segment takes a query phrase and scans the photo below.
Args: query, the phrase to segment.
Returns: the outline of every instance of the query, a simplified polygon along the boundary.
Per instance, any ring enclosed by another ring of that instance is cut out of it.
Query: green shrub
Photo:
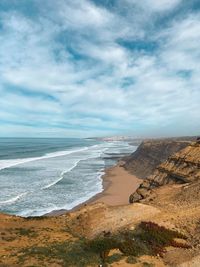
[[[136,264],[137,263],[137,259],[133,256],[128,256],[126,260],[127,263],[132,264]]]
[[[19,235],[21,236],[36,237],[37,235],[37,234],[34,230],[30,229],[22,228],[15,228],[15,232]]]
[[[89,242],[88,243],[89,248],[94,251],[98,253],[100,253],[100,252],[109,250],[114,249],[119,247],[119,244],[115,238],[111,238],[101,237],[100,238],[96,238],[92,240]]]
[[[182,234],[177,231],[171,230],[152,222],[143,222],[138,226],[139,231],[138,238],[144,243],[145,243],[148,248],[151,255],[161,254],[161,256],[164,251],[165,253],[165,247],[168,246],[174,246],[176,243],[174,241],[175,238],[179,238],[186,239],[186,237]]]
[[[99,254],[101,259],[102,259],[103,264],[105,262],[109,254],[110,250],[114,249],[119,247],[119,245],[116,239],[111,237],[99,237],[94,239],[89,242],[88,243],[88,247],[93,251]]]
[[[110,264],[115,263],[113,262],[117,262],[124,258],[124,256],[122,254],[116,253],[112,255],[107,258],[107,262]]]
[[[185,248],[188,248],[189,246],[185,244],[178,243],[173,240],[176,238],[180,238],[185,239],[186,237],[182,234],[176,231],[168,229],[155,223],[151,222],[141,222],[138,226],[134,231],[129,230],[123,231],[110,237],[105,237],[97,238],[89,242],[89,248],[97,253],[100,253],[101,257],[104,261],[107,257],[110,250],[113,249],[118,248],[124,255],[137,257],[144,255],[155,255],[159,254],[162,255],[165,251],[166,246],[177,246]]]
[[[30,216],[23,219],[27,221],[32,220],[42,220],[50,218],[47,216]]]
[[[42,263],[45,259],[46,262],[51,261],[51,263],[54,262],[59,262],[60,266],[67,267],[74,266],[81,267],[85,267],[89,265],[93,266],[93,264],[97,266],[100,262],[99,256],[95,253],[91,251],[86,251],[85,249],[85,245],[81,242],[83,241],[78,241],[74,242],[66,242],[52,243],[47,246],[44,247],[40,246],[31,247],[20,250],[20,254],[23,254],[18,258],[21,267],[25,261],[30,259],[31,258],[37,259],[40,263],[40,266],[46,266]]]

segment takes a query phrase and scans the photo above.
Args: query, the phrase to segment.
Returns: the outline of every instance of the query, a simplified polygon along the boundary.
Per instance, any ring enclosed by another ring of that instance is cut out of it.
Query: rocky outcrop
[[[200,142],[192,142],[185,148],[169,157],[166,161],[158,166],[152,175],[148,176],[140,186],[135,193],[131,194],[129,199],[130,203],[138,202],[139,201],[153,196],[153,191],[154,189],[167,184],[178,184],[189,183],[193,182],[200,181]]]
[[[152,174],[156,167],[167,159],[168,157],[184,148],[188,145],[190,141],[186,140],[166,139],[161,139],[159,140],[149,140],[143,141],[136,151],[128,157],[126,158],[126,162],[124,166],[125,168],[133,174],[140,178],[144,178],[144,179],[151,174]]]

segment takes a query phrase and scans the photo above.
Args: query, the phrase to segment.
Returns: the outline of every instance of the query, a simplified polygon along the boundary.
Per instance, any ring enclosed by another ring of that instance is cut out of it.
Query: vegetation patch
[[[10,242],[14,241],[16,238],[15,236],[2,236],[1,238],[3,241]]]
[[[133,256],[128,256],[126,260],[127,263],[132,264],[136,264],[137,262],[137,258]]]
[[[21,236],[35,237],[39,236],[38,235],[34,230],[25,228],[15,228],[15,233]]]
[[[93,240],[80,239],[73,241],[57,242],[48,244],[48,246],[38,246],[26,248],[20,251],[19,262],[21,265],[27,260],[31,258],[36,259],[40,262],[42,266],[47,266],[43,263],[57,263],[61,266],[82,266],[80,267],[89,266],[97,266],[99,263],[106,267],[106,263],[112,264],[111,263],[119,261],[125,256],[127,256],[126,262],[132,264],[137,262],[137,257],[144,255],[149,255],[154,256],[158,254],[161,256],[165,251],[165,246],[176,246],[185,248],[189,246],[184,243],[179,243],[175,240],[176,238],[187,239],[184,235],[176,231],[170,230],[151,222],[142,222],[136,229],[123,231],[117,233],[113,235],[95,237]],[[121,253],[116,253],[112,255],[109,255],[111,250],[118,249]]]
[[[8,230],[7,228],[7,233],[3,232],[2,234],[1,232],[1,236],[2,240],[9,242],[13,241],[22,236],[33,237],[37,237],[38,235],[34,230],[25,228],[9,228]]]
[[[171,230],[157,224],[150,222],[141,222],[139,226],[133,231],[129,230],[124,231],[114,235],[111,237],[100,237],[90,241],[88,245],[89,249],[94,251],[99,254],[103,262],[107,260],[110,250],[116,248],[120,250],[124,255],[129,256],[137,257],[144,255],[149,255],[153,256],[158,255],[162,256],[165,251],[165,247],[170,246],[189,248],[189,246],[182,243],[178,243],[175,238],[187,239],[184,235],[176,231]],[[131,261],[131,258],[128,259]]]
[[[27,220],[25,221],[36,220],[44,220],[50,218],[47,216],[30,216],[23,219]]]
[[[165,251],[165,247],[169,246],[180,247],[189,248],[189,246],[184,244],[179,243],[175,241],[175,238],[186,239],[186,236],[181,233],[177,231],[171,230],[152,222],[143,222],[139,225],[138,232],[136,235],[136,239],[138,237],[142,242],[146,244],[147,248],[148,248],[149,254],[154,255],[160,254],[161,256]]]
[[[116,253],[110,256],[108,256],[107,261],[107,263],[111,264],[115,262],[117,262],[123,259],[125,257],[123,255],[119,253]]]
[[[100,262],[99,255],[91,251],[86,251],[85,245],[84,241],[78,240],[80,241],[72,242],[62,242],[52,243],[47,246],[43,247],[41,246],[25,248],[19,252],[23,254],[18,257],[19,263],[22,264],[27,260],[31,258],[37,259],[41,262],[59,262],[59,265],[64,267],[77,266],[85,267],[89,265],[92,266],[97,266]],[[49,266],[50,264],[45,265],[45,263],[41,265],[44,266]]]

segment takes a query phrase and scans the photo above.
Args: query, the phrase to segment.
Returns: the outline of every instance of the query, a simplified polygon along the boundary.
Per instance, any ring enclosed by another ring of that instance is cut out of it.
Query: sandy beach
[[[128,204],[129,202],[129,198],[130,194],[134,192],[138,188],[142,181],[142,180],[131,174],[127,171],[121,166],[122,164],[120,161],[118,164],[106,170],[105,175],[102,177],[103,181],[103,185],[104,191],[98,195],[94,196],[95,197],[88,202],[91,203],[97,203],[101,202],[106,204],[110,206],[115,206]]]

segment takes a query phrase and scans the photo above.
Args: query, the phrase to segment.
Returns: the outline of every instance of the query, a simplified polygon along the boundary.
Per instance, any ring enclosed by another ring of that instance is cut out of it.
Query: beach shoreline
[[[77,210],[84,206],[90,205],[96,203],[103,203],[109,206],[118,206],[125,205],[129,204],[129,195],[136,191],[139,186],[142,182],[142,180],[138,178],[134,175],[128,172],[123,166],[123,161],[120,161],[115,165],[106,169],[105,170],[105,174],[101,177],[102,181],[103,188],[102,192],[95,195],[93,197],[69,210],[55,210],[49,213],[45,214],[45,216],[57,216],[65,214],[69,212],[72,212]]]

